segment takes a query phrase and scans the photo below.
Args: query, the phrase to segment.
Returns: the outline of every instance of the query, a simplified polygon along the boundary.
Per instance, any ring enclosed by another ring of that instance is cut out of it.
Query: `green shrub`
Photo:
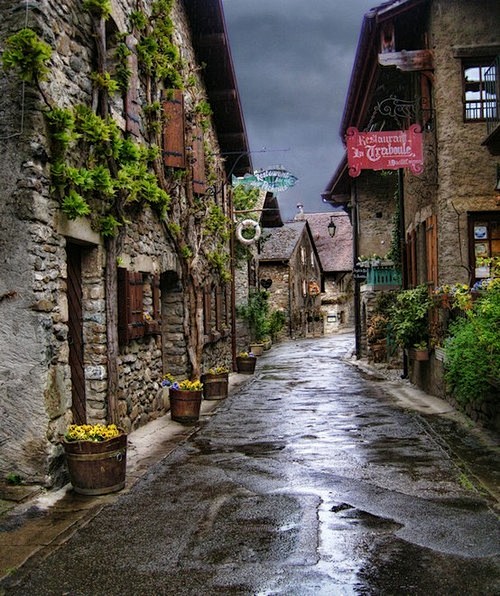
[[[428,291],[427,286],[423,284],[411,289],[403,290],[396,295],[395,301],[389,310],[390,325],[397,344],[405,348],[413,347],[414,345],[428,340],[429,334],[429,320],[428,313],[432,304]]]
[[[238,307],[237,311],[238,315],[244,319],[247,323],[252,341],[261,342],[265,336],[269,335],[269,304],[268,300],[269,294],[265,291],[253,291],[249,294],[247,304]]]
[[[470,401],[482,401],[491,390],[490,380],[498,382],[500,375],[500,287],[494,285],[491,290],[485,292],[483,296],[476,302],[471,310],[467,312],[450,326],[450,335],[445,344],[445,380],[449,389],[458,402],[464,404]]]

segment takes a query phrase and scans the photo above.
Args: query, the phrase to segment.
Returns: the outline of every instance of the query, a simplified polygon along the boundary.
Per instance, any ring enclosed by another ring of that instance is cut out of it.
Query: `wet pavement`
[[[142,472],[126,492],[93,500],[85,514],[86,498],[67,494],[66,506],[82,505],[82,515],[71,531],[64,532],[0,583],[0,593],[11,594],[92,596],[169,594],[328,595],[356,594],[365,595],[483,595],[500,593],[499,455],[495,437],[471,427],[444,402],[424,395],[406,384],[377,377],[346,360],[353,348],[351,334],[279,344],[259,359],[256,374],[217,407],[206,412],[199,426],[172,441],[161,440],[155,456],[144,460]],[[48,529],[55,520],[52,512],[33,509],[30,514]],[[16,517],[12,516],[0,526],[2,544],[15,529]]]

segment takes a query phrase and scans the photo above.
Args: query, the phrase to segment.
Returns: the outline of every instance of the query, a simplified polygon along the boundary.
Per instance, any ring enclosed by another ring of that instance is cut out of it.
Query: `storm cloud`
[[[339,134],[339,129],[363,15],[378,2],[370,0],[223,0],[226,22],[250,146],[254,168],[282,165],[298,178],[295,187],[278,195],[282,214],[285,219],[293,217],[297,203],[303,203],[306,211],[327,211],[331,208],[323,203],[320,196],[342,157],[344,149]]]

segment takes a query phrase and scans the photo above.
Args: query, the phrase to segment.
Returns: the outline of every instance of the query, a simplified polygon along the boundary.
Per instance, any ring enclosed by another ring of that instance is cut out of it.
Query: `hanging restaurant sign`
[[[423,173],[423,145],[420,125],[414,124],[408,130],[396,131],[377,131],[365,133],[361,133],[354,127],[348,127],[346,137],[349,175],[357,178],[363,169],[374,170],[390,170],[404,168],[408,168],[415,174]]]
[[[232,186],[240,185],[258,188],[268,191],[285,191],[296,184],[297,178],[281,166],[278,166],[273,168],[256,170],[253,174],[246,174],[242,177],[232,177]]]

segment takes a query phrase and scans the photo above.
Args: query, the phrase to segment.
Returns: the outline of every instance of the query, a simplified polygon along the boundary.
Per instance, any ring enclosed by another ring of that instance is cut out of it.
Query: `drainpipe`
[[[398,198],[399,218],[400,224],[399,229],[400,243],[401,265],[402,289],[408,289],[408,278],[405,233],[405,220],[404,197],[404,170],[400,167],[398,170]],[[403,371],[402,378],[408,378],[408,357],[406,351],[403,349]]]
[[[357,263],[359,254],[359,228],[358,205],[358,195],[357,180],[355,177],[352,182],[352,194],[351,198],[352,204],[351,212],[353,231],[353,257],[354,267]],[[355,348],[356,358],[360,359],[362,355],[361,350],[361,314],[360,310],[361,306],[360,293],[360,281],[355,279],[354,280],[354,304],[355,326]]]
[[[236,360],[236,346],[237,342],[236,333],[237,332],[236,325],[236,308],[235,285],[235,273],[236,269],[235,262],[235,234],[234,225],[235,227],[233,212],[233,203],[232,190],[229,188],[229,198],[228,202],[229,206],[229,212],[231,215],[231,224],[232,228],[230,238],[230,264],[231,270],[230,301],[231,323],[231,342],[232,364],[232,370],[237,371]]]

